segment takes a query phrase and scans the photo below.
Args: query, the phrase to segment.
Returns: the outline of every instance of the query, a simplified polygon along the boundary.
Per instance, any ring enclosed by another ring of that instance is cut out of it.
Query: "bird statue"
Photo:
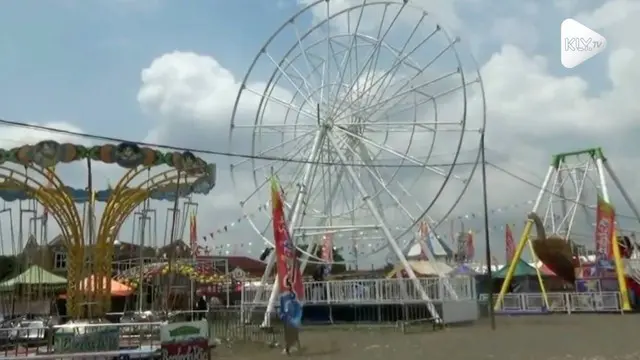
[[[574,258],[570,244],[565,238],[557,234],[547,235],[542,221],[536,213],[533,212],[528,215],[528,219],[532,220],[536,230],[536,238],[532,240],[533,249],[539,260],[559,277],[564,280],[572,284],[575,282],[576,277],[574,267]]]

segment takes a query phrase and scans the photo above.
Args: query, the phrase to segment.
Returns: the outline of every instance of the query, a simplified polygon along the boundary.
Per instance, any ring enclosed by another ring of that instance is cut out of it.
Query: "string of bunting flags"
[[[221,226],[202,237],[205,242],[212,241],[218,235],[228,233],[240,223],[259,214],[264,214],[264,211],[271,212],[270,201],[266,201],[265,203],[259,206],[254,212],[245,214],[240,217],[236,220],[225,225]],[[345,251],[345,255],[365,255],[368,253],[374,253],[387,244],[385,240],[381,239],[377,241],[368,241],[365,246],[358,246],[355,238],[352,245],[338,246],[333,246],[334,250],[341,251]],[[465,220],[483,219],[485,213],[481,211],[479,212],[470,212],[462,214],[449,216],[443,221],[461,221],[463,224],[463,232],[477,233],[482,231],[485,227],[476,227],[475,224],[464,224]],[[208,252],[228,255],[236,253],[241,248],[250,253],[254,243],[249,242],[247,243],[235,243],[217,244],[211,247],[206,246]],[[510,212],[521,209],[523,210],[522,223],[526,223],[525,213],[529,212],[535,200],[531,199],[524,201],[490,209],[488,214],[493,215]],[[490,227],[489,231],[504,231],[506,226],[505,222]],[[347,237],[352,240],[352,234],[342,233],[335,233],[331,237]],[[514,232],[516,230],[516,226],[513,222],[509,225]],[[442,234],[444,238],[449,238],[450,236]],[[404,240],[405,244],[412,240]],[[368,248],[369,252],[361,251]],[[379,242],[379,246],[375,245]]]
[[[249,218],[251,218],[265,211],[271,211],[270,206],[270,201],[268,201],[258,207],[254,212],[243,215],[234,221],[219,227],[212,231],[202,237],[205,242],[209,241],[213,241],[217,234],[224,234],[229,232],[236,226]],[[489,214],[493,214],[505,212],[509,210],[521,208],[526,205],[532,205],[535,200],[529,200],[522,202],[495,208],[489,210]],[[483,216],[483,212],[470,212],[465,214],[450,216],[444,220],[446,221],[453,220],[462,220],[479,218]],[[333,236],[347,236],[351,237],[352,236],[338,233]],[[498,229],[497,225],[492,228]],[[504,225],[500,228],[504,230]]]

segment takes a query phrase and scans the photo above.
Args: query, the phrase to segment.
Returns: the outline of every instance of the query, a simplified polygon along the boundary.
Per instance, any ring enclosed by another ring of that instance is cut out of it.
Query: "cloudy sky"
[[[92,1],[63,0],[55,2],[3,2],[0,6],[0,118],[125,139],[220,151],[249,152],[251,137],[235,134],[230,142],[229,131],[234,102],[245,73],[269,36],[294,14],[309,4],[311,0],[237,1],[98,0]],[[491,167],[487,169],[492,236],[498,258],[504,257],[502,223],[514,223],[518,231],[537,189],[531,184],[541,184],[552,153],[601,146],[632,197],[637,198],[640,188],[634,176],[640,163],[634,154],[640,149],[634,142],[640,137],[639,104],[635,97],[640,89],[640,44],[632,39],[640,10],[640,2],[628,0],[592,1],[557,0],[545,1],[412,0],[411,7],[394,26],[396,34],[385,40],[398,48],[421,15],[420,7],[429,13],[429,24],[439,23],[453,37],[460,36],[459,51],[474,55],[483,81],[486,100],[487,160],[517,175],[521,180]],[[219,165],[218,184],[211,196],[192,199],[198,203],[199,234],[216,233],[208,246],[224,246],[223,251],[258,254],[263,244],[246,222],[235,220],[257,212],[269,195],[265,190],[242,209],[239,204],[255,186],[248,167],[231,176],[228,165],[239,160],[202,155]],[[560,23],[566,18],[574,18],[604,35],[609,41],[605,52],[573,70],[562,69],[558,46]],[[480,186],[477,172],[459,206],[451,212],[451,218],[463,217],[465,226],[478,232],[476,252],[483,251]],[[82,139],[15,128],[1,128],[0,141],[5,149],[46,138],[79,143],[91,143]],[[429,213],[433,219],[442,218],[461,189],[471,167],[462,167]],[[443,182],[434,174],[412,180],[411,198],[428,206]],[[478,83],[468,87],[468,127],[482,127],[481,97]],[[276,65],[266,60],[256,64],[247,81],[252,89],[264,90]],[[308,39],[350,33],[354,17],[341,16]],[[303,32],[327,16],[319,5],[296,19],[296,28]],[[85,187],[86,170],[79,164],[59,170],[62,178],[77,187]],[[239,102],[237,122],[247,124],[255,118],[259,102],[251,98]],[[96,166],[94,177],[98,188],[116,181],[123,171],[105,166]],[[375,10],[366,13],[360,31],[375,37],[383,12]],[[266,52],[276,54],[296,45],[295,31],[289,30]],[[158,214],[157,243],[161,243],[169,204],[152,204]],[[456,149],[441,142],[430,162],[444,162]],[[331,0],[331,15],[358,4],[360,0]],[[443,116],[459,116],[464,100],[445,102]],[[7,215],[2,215],[3,252],[12,251]],[[463,68],[469,82],[478,79],[471,58],[462,56]],[[264,109],[266,121],[277,122],[284,117],[282,107]],[[411,223],[396,211],[386,211],[395,228]],[[479,137],[467,136],[462,150],[475,154]],[[283,95],[294,93],[295,81],[271,89]],[[431,75],[457,68],[455,61],[431,68]],[[621,214],[631,214],[616,191],[610,190]],[[135,236],[129,224],[120,236],[125,242]],[[439,50],[436,42],[425,45],[425,57]],[[451,222],[444,222],[441,232],[448,233]],[[425,140],[412,151],[422,154]],[[294,165],[283,177],[295,175]],[[363,263],[380,260],[379,253]],[[623,226],[632,228],[636,223],[629,220]],[[283,151],[271,156],[289,156]],[[360,250],[365,258],[371,250]],[[376,71],[386,71],[382,63]],[[343,247],[351,242],[340,240]],[[364,240],[361,249],[369,246]]]

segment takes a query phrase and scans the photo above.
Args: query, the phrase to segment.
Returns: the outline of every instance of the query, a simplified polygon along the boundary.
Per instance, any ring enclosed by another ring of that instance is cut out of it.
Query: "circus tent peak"
[[[436,259],[439,258],[444,258],[452,256],[453,252],[445,242],[441,239],[436,236],[427,236],[424,240],[428,248]],[[406,258],[416,258],[421,256],[422,252],[422,248],[417,238],[416,238],[406,254]]]

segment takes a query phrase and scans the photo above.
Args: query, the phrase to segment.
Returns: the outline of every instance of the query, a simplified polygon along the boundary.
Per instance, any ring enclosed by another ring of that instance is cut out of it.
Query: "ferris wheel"
[[[335,234],[334,238],[355,239],[386,244],[371,251],[376,254],[388,249],[390,254],[407,268],[410,277],[416,278],[406,260],[402,245],[417,236],[419,223],[426,220],[434,230],[458,203],[467,189],[478,162],[480,134],[485,126],[484,96],[481,79],[475,62],[456,38],[451,37],[432,15],[406,1],[350,1],[347,6],[330,1],[320,0],[308,5],[282,24],[260,49],[244,78],[237,97],[230,126],[231,152],[250,153],[254,157],[231,164],[231,175],[242,207],[248,215],[269,199],[269,180],[273,175],[279,180],[288,210],[290,233],[298,244],[309,244],[302,266],[315,255],[315,247],[323,235]],[[270,219],[267,212],[265,218],[247,217],[251,225],[267,244],[271,244]]]

